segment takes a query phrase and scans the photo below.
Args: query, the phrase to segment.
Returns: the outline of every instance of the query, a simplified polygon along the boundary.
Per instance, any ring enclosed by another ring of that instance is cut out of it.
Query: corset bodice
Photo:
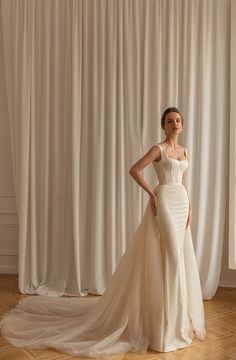
[[[171,158],[167,155],[166,151],[164,146],[158,145],[161,151],[161,160],[157,162],[158,161],[153,161],[153,165],[158,178],[159,184],[182,184],[182,179],[184,171],[187,169],[188,165],[188,161],[187,159],[179,160]],[[185,149],[185,156],[187,156],[187,149]]]

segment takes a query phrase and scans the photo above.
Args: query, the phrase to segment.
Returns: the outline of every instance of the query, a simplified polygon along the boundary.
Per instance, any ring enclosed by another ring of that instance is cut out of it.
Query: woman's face
[[[180,114],[179,114],[175,112],[170,112],[165,116],[165,120],[163,129],[165,130],[166,135],[176,135],[181,133],[183,129],[182,119],[181,118]]]

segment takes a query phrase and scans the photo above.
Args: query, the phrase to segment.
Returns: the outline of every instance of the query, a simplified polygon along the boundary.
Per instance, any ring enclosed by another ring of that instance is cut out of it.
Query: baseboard
[[[10,266],[5,265],[4,267],[4,265],[0,265],[0,274],[18,274],[18,267],[16,266],[12,266],[8,265]]]
[[[229,287],[236,288],[236,282],[230,282],[224,281],[220,281],[219,286],[222,287]]]

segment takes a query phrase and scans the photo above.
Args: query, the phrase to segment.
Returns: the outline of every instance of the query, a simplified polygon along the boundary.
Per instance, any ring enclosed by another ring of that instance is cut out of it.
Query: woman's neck
[[[177,142],[178,140],[178,135],[176,136],[166,136],[166,139],[164,141],[167,145],[173,149],[175,149],[179,146]]]

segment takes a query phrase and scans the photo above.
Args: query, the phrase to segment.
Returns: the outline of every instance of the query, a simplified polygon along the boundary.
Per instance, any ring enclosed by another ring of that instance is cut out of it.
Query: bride
[[[140,159],[132,166],[129,172],[134,179],[150,196],[142,219],[129,242],[125,252],[103,295],[99,297],[73,298],[51,298],[39,296],[30,296],[22,299],[17,306],[5,314],[1,322],[2,335],[15,347],[54,348],[72,355],[91,357],[97,357],[130,351],[144,353],[149,349],[160,352],[170,352],[188,346],[196,335],[198,339],[203,340],[205,336],[204,311],[199,277],[190,228],[191,220],[191,204],[183,180],[183,175],[188,166],[188,154],[187,149],[178,144],[178,136],[183,130],[183,117],[177,108],[172,107],[165,110],[160,121],[166,135],[164,142],[155,145]],[[157,176],[158,185],[153,189],[147,184],[142,175],[143,168],[152,163]]]

